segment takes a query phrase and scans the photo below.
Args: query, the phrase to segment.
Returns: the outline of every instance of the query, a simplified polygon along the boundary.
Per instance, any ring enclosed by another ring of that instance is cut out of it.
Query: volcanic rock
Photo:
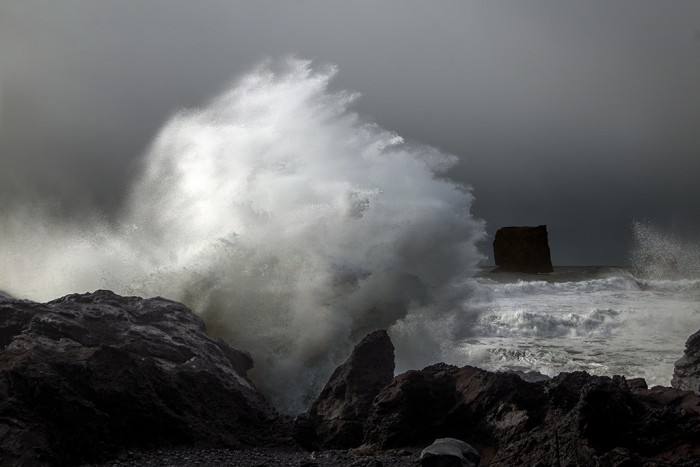
[[[675,362],[674,375],[671,381],[671,386],[678,389],[687,390],[700,394],[700,330],[690,336],[687,340],[683,357]]]
[[[506,465],[616,465],[621,462],[640,463],[651,461],[676,465],[692,465],[700,454],[700,397],[691,393],[668,388],[646,390],[638,379],[629,387],[625,378],[592,376],[584,372],[563,373],[547,381],[528,382],[513,374],[490,372],[468,366],[461,368],[438,363],[419,371],[410,371],[397,376],[376,398],[366,425],[364,443],[377,449],[397,448],[430,443],[430,439],[451,437],[463,440],[477,449],[488,462]]]
[[[425,444],[436,438],[452,437],[465,440],[479,449],[479,445],[492,444],[495,438],[506,440],[509,432],[516,428],[522,430],[542,418],[540,406],[544,406],[545,398],[534,383],[528,383],[515,374],[494,373],[468,366],[461,368],[441,363],[427,367],[420,371],[412,370],[395,377],[391,384],[385,387],[376,398],[367,425],[364,442],[384,448],[394,448]]]
[[[364,424],[369,414],[374,398],[393,378],[395,365],[394,360],[394,347],[386,331],[378,330],[367,335],[354,349],[348,360],[336,369],[322,391],[305,416],[298,418],[296,439],[304,446],[310,448],[334,449],[356,447],[360,445],[363,438]]]
[[[473,447],[463,441],[452,438],[442,438],[437,440],[421,452],[420,460],[423,467],[477,467],[480,461],[480,455]]]
[[[503,227],[497,231],[493,243],[494,259],[497,267],[494,272],[548,273],[553,271],[550,254],[546,225],[541,225],[537,227]]]
[[[514,374],[518,376],[522,379],[528,382],[532,382],[545,381],[552,378],[548,376],[536,371],[530,371],[526,372],[519,370],[507,370],[506,373]]]
[[[253,365],[250,356],[206,335],[204,322],[184,305],[161,298],[121,297],[105,289],[94,293],[70,295],[44,304],[23,300],[0,300],[0,465],[72,464],[103,458],[121,449],[190,444],[236,446],[263,443],[268,439],[275,413],[245,375]]]

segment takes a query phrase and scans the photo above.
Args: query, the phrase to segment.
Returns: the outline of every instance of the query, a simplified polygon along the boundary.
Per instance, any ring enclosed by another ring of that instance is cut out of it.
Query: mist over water
[[[366,120],[349,109],[357,94],[329,90],[335,67],[312,67],[306,60],[266,61],[203,108],[184,110],[171,117],[153,141],[116,223],[95,217],[69,220],[54,219],[48,206],[17,206],[1,217],[0,230],[1,289],[19,297],[45,301],[69,293],[108,288],[122,294],[159,295],[186,303],[204,318],[211,333],[252,354],[256,365],[251,376],[282,411],[298,411],[315,395],[332,370],[364,334],[378,328],[389,328],[396,346],[399,369],[439,361],[450,342],[456,319],[465,327],[469,312],[463,307],[471,290],[463,285],[482,257],[475,246],[485,235],[483,222],[470,216],[472,197],[470,190],[440,177],[457,159],[430,147],[404,143],[401,137]]]
[[[630,255],[632,265],[636,274],[643,278],[653,280],[688,279],[700,279],[700,243],[685,240],[650,223],[637,220],[632,224],[634,245]]]

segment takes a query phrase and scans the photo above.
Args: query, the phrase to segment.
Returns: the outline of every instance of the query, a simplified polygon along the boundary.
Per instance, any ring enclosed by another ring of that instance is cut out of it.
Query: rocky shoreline
[[[203,321],[184,305],[161,298],[121,297],[107,290],[88,294],[74,294],[43,304],[0,296],[0,465],[96,465],[114,466],[159,465],[321,466],[332,465],[371,466],[438,465],[446,459],[465,465],[694,465],[700,457],[700,338],[691,336],[670,387],[647,387],[645,380],[595,376],[583,372],[563,373],[555,377],[490,372],[469,366],[460,368],[440,363],[394,376],[394,348],[385,330],[367,335],[337,370],[306,413],[293,418],[277,414],[246,376],[253,363],[249,355],[207,335]],[[422,456],[420,452],[438,438],[445,442]]]

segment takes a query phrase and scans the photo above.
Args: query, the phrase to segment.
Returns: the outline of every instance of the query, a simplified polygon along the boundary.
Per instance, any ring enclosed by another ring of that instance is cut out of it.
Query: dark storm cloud
[[[363,93],[355,109],[409,139],[431,144],[459,156],[462,162],[450,175],[474,187],[477,214],[487,220],[491,234],[499,225],[548,223],[555,263],[623,263],[631,218],[638,217],[688,232],[700,228],[700,132],[696,130],[700,117],[700,5],[696,2],[571,2],[549,1],[476,2],[180,1],[4,1],[0,6],[0,78],[2,86],[1,194],[5,204],[31,195],[59,200],[72,211],[97,207],[109,214],[118,208],[137,162],[160,125],[177,109],[201,105],[265,56],[280,57],[291,53],[341,67],[335,86]]]

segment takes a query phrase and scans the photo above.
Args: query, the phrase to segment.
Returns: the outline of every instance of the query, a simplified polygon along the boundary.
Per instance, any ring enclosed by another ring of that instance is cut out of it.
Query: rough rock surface
[[[686,343],[684,355],[680,359],[675,362],[674,375],[671,382],[671,386],[678,389],[686,390],[695,392],[696,394],[700,394],[700,330],[688,338]]]
[[[206,335],[203,322],[183,305],[161,298],[121,297],[107,290],[88,294],[74,294],[45,304],[0,298],[0,465],[75,465],[113,460],[109,465],[261,465],[352,465],[356,466],[415,465],[418,451],[439,438],[457,438],[474,447],[488,465],[662,465],[695,466],[700,458],[700,396],[689,391],[662,387],[648,388],[644,380],[593,376],[584,372],[564,373],[550,379],[534,374],[494,373],[468,366],[461,368],[441,363],[393,377],[393,345],[384,330],[369,334],[355,349],[349,359],[338,368],[309,412],[295,425],[291,418],[277,415],[245,376],[252,363],[250,356]],[[295,430],[302,445],[326,451],[308,454],[294,447],[288,436]],[[697,334],[689,338],[686,356],[697,348]],[[337,446],[355,446],[364,443],[354,450],[327,450]]]
[[[405,450],[376,453],[366,453],[349,450],[329,450],[308,452],[301,449],[272,447],[256,447],[240,449],[176,447],[146,451],[125,451],[116,458],[101,464],[89,464],[81,467],[137,467],[152,466],[185,467],[201,466],[206,467],[374,467],[417,467],[419,450]]]
[[[421,452],[420,460],[423,467],[475,467],[479,465],[480,459],[479,453],[471,446],[463,441],[452,438],[440,438]]]
[[[493,243],[494,259],[497,266],[494,272],[548,273],[553,271],[548,240],[548,234],[545,224],[535,227],[503,227],[497,231]]]
[[[123,448],[148,448],[179,444],[194,444],[236,446],[263,442],[268,439],[275,413],[246,377],[246,371],[253,366],[250,356],[206,335],[203,321],[182,304],[160,298],[122,297],[102,289],[94,293],[71,295],[43,304],[22,300],[0,300],[0,465],[74,464],[104,458]]]
[[[583,372],[565,373],[546,381],[528,382],[513,374],[491,372],[467,366],[462,368],[438,363],[419,371],[410,371],[397,376],[376,398],[366,425],[365,444],[381,449],[426,445],[436,438],[452,437],[463,440],[475,448],[487,462],[503,465],[616,465],[621,462],[639,463],[653,462],[693,466],[700,455],[700,396],[670,388],[645,389],[638,379],[629,386],[623,377],[596,377]]]
[[[394,377],[394,347],[386,331],[378,330],[367,335],[354,349],[348,360],[336,369],[322,391],[305,416],[298,419],[296,439],[303,445],[311,449],[348,448],[360,446],[363,438],[364,424],[369,414],[374,398]]]

